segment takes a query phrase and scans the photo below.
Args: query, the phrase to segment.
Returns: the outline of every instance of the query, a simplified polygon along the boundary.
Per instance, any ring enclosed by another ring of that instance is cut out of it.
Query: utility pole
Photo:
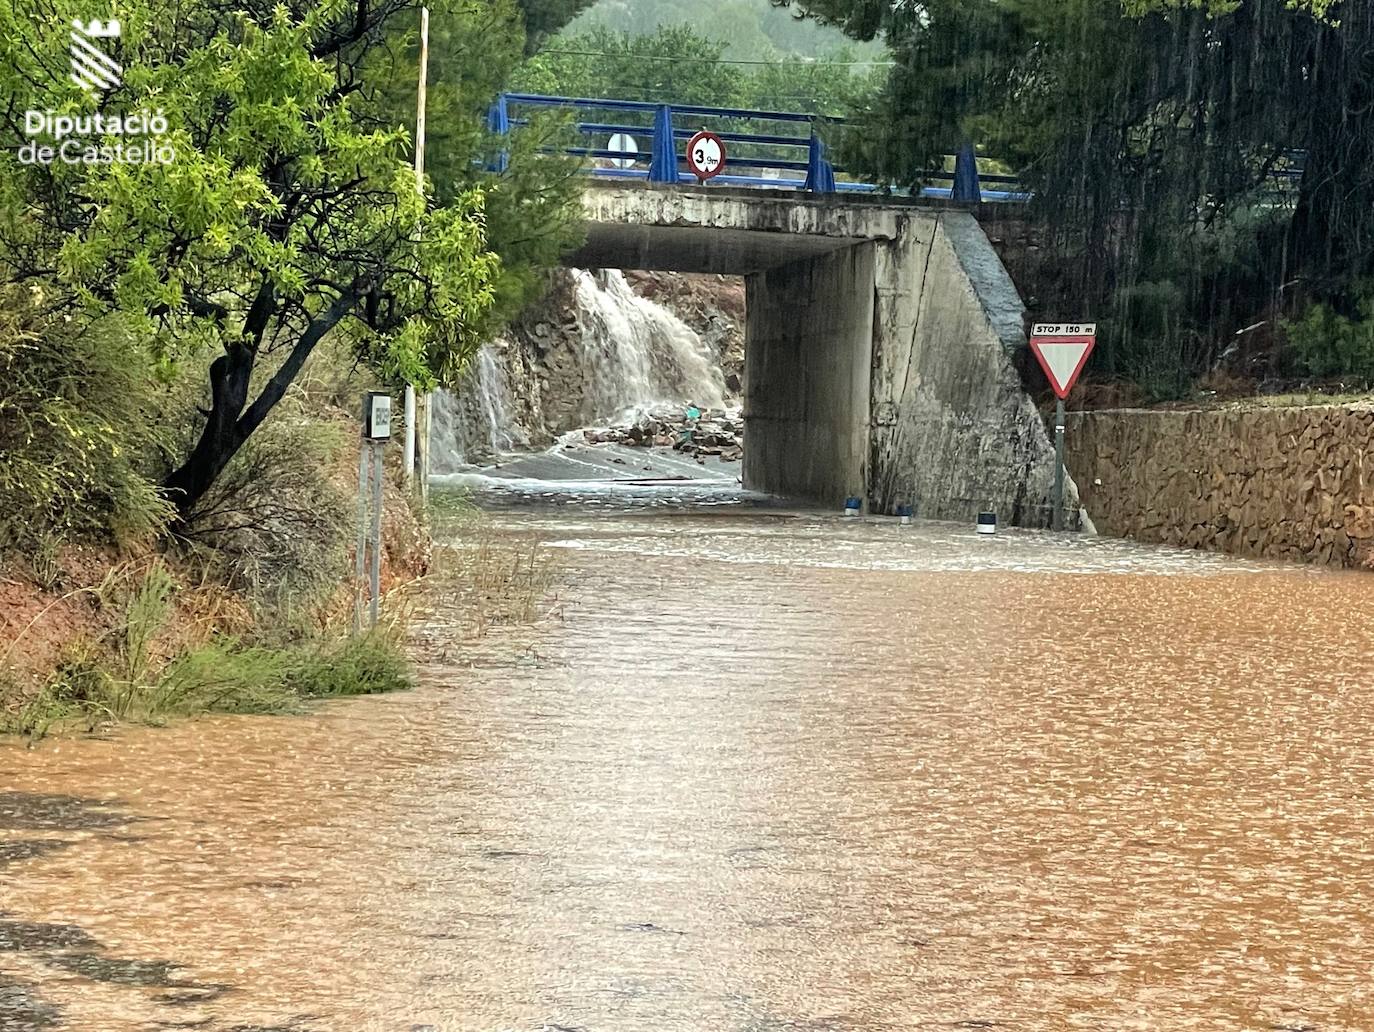
[[[413,385],[407,384],[404,402],[406,419],[405,466],[407,479],[413,486],[418,470],[419,490],[422,500],[427,500],[429,468],[429,432],[430,400],[427,394],[417,397]],[[421,10],[420,43],[414,165],[417,192],[424,197],[424,169],[426,126],[427,77],[429,31],[429,9],[424,6]]]

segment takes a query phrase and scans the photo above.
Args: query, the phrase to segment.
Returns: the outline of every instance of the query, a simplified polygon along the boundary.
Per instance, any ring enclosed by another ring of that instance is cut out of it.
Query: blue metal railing
[[[502,93],[491,107],[488,123],[492,132],[503,135],[529,123],[528,109],[551,108],[575,113],[577,134],[590,139],[587,145],[566,147],[564,152],[591,162],[588,173],[597,177],[668,183],[696,183],[695,177],[683,167],[677,145],[705,127],[716,133],[727,145],[727,166],[732,170],[709,181],[721,185],[803,190],[816,193],[875,193],[879,186],[855,180],[829,160],[817,127],[844,123],[844,119],[808,114],[604,99],[574,98],[522,93]],[[1029,199],[1013,176],[979,174],[974,148],[969,144],[954,156],[954,171],[933,170],[926,178],[951,185],[925,187],[921,195],[965,202],[1023,202]],[[610,150],[610,140],[617,134],[650,141],[648,150]],[[507,160],[504,151],[493,158],[490,167],[502,172]],[[983,189],[984,183],[996,185],[997,189]]]

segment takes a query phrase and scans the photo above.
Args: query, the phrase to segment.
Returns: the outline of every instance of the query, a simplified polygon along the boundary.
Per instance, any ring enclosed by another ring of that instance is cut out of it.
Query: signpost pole
[[[376,442],[368,445],[373,454],[374,475],[373,480],[373,507],[371,529],[370,616],[370,626],[375,628],[378,622],[380,587],[381,528],[383,498],[382,455],[382,442]]]
[[[356,560],[356,585],[353,626],[356,634],[361,630],[362,590],[369,590],[371,626],[376,626],[378,619],[380,586],[381,531],[384,475],[383,452],[385,441],[390,438],[392,417],[390,396],[382,392],[367,392],[364,397],[359,484],[358,529]],[[371,550],[370,564],[366,561],[369,546]],[[369,495],[371,502],[369,515]]]
[[[1065,466],[1064,462],[1066,419],[1064,399],[1057,399],[1055,422],[1055,467],[1053,529],[1061,532],[1064,528],[1064,510]]]
[[[365,572],[365,554],[367,535],[367,528],[371,447],[365,440],[360,447],[358,517],[353,608],[353,632],[357,634],[361,630],[362,608],[362,595]]]
[[[412,384],[406,384],[404,391],[404,418],[405,426],[404,449],[404,470],[407,484],[413,487],[416,465],[416,448],[417,444],[416,425],[416,393]]]
[[[1065,402],[1083,370],[1095,346],[1097,331],[1095,323],[1075,323],[1059,324],[1037,323],[1032,328],[1029,344],[1057,398],[1055,413],[1055,464],[1052,502],[1052,528],[1062,532],[1065,524],[1065,489],[1066,485],[1065,452],[1066,417]]]

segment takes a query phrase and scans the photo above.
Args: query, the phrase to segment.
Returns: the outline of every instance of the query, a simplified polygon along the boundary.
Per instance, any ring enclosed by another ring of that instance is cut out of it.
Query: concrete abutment
[[[982,508],[996,509],[1009,524],[1048,526],[1054,452],[1043,421],[1020,383],[1010,356],[1024,345],[1024,309],[1016,290],[972,212],[843,195],[817,196],[787,192],[596,183],[586,190],[587,243],[566,260],[572,266],[724,273],[745,277],[747,297],[745,363],[746,487],[838,508],[849,495],[862,495],[872,511],[888,513],[907,502],[923,517],[969,521]],[[1068,508],[1077,512],[1077,487],[1068,483]]]
[[[744,459],[744,480],[752,490],[826,503],[867,494],[875,244],[851,246],[746,276],[745,418],[747,447]]]

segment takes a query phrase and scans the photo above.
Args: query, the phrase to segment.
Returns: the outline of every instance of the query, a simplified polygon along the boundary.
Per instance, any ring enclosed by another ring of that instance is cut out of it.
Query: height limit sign
[[[1064,461],[1066,422],[1065,401],[1082,372],[1095,346],[1097,326],[1093,323],[1059,324],[1038,323],[1032,327],[1030,346],[1057,397],[1055,424],[1055,473],[1052,522],[1055,531],[1064,529],[1064,504],[1065,474]]]
[[[694,135],[688,142],[686,160],[689,171],[702,183],[720,173],[725,168],[726,154],[723,140],[718,135],[703,130]]]

